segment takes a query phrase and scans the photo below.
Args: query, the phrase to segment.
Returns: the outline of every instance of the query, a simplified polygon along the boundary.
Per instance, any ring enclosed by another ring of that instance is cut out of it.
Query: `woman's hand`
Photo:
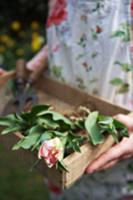
[[[1,68],[0,68],[0,76],[1,76],[7,72],[3,69]]]
[[[121,142],[117,144],[112,147],[106,152],[102,154],[99,158],[95,160],[87,167],[86,171],[89,173],[91,173],[103,170],[109,168],[113,166],[118,162],[123,159],[129,158],[133,156],[133,117],[124,115],[122,114],[118,114],[120,115],[115,116],[115,120],[116,119],[124,124],[128,127],[129,133],[129,138],[123,138]]]
[[[43,65],[45,65],[47,69],[48,57],[48,49],[47,45],[43,47],[28,63],[27,61],[27,68],[32,71],[36,70],[37,68]]]

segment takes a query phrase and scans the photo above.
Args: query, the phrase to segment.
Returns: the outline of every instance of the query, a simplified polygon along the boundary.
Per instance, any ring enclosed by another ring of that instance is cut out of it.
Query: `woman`
[[[47,22],[47,42],[48,46],[44,47],[42,51],[28,63],[28,69],[34,69],[40,65],[43,61],[49,57],[49,64],[50,74],[52,77],[84,90],[92,94],[97,95],[114,103],[128,108],[133,110],[133,92],[132,55],[133,51],[132,40],[132,27],[133,5],[133,0],[74,0],[51,0],[49,3],[49,14]],[[133,156],[133,136],[131,133],[130,138],[123,140],[120,144],[116,145],[86,168],[89,174],[84,177],[69,190],[55,197],[55,199],[88,200],[106,200],[104,199],[113,200],[122,199],[130,193],[132,194],[133,172],[130,160],[123,161],[113,168],[99,173],[93,173],[111,167],[121,159]],[[133,131],[133,121],[131,117],[127,117],[123,115],[119,115],[115,117],[124,123],[128,126],[130,133]]]

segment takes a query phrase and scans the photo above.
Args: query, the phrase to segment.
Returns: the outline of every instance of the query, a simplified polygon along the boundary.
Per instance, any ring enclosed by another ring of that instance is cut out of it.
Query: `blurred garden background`
[[[0,67],[1,67],[7,70],[12,70],[15,66],[16,60],[20,57],[28,60],[34,56],[45,43],[45,25],[47,13],[47,0],[34,0],[30,1],[24,0],[1,0],[0,3]],[[43,179],[36,171],[29,172],[29,168],[25,167],[23,162],[17,159],[16,154],[12,151],[6,148],[0,142],[0,200],[48,200],[49,196],[48,191]]]
[[[24,0],[1,0],[0,3],[0,67],[2,67],[8,70],[12,69],[15,65],[16,59],[22,57],[28,60],[45,44],[45,25],[47,13],[47,0],[34,0],[30,1]]]

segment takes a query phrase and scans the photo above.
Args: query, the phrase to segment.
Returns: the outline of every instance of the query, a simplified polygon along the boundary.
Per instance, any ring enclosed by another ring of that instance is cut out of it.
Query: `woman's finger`
[[[125,154],[127,150],[126,151],[126,147],[127,146],[123,145],[123,143],[120,143],[114,146],[109,150],[105,153],[100,156],[99,158],[92,162],[93,163],[89,165],[87,169],[88,174],[89,173],[93,173],[95,171],[100,170],[100,168],[106,166],[110,161],[114,161],[118,159],[124,154]]]
[[[119,159],[123,160],[121,159],[127,159],[132,157],[132,154],[125,154]]]
[[[127,153],[123,155],[117,159],[109,162],[105,165],[101,167],[98,171],[104,170],[112,167],[117,164],[120,160],[127,159],[132,157],[132,155],[128,153]]]
[[[105,167],[101,167],[99,171],[107,169],[113,167],[115,165],[117,165],[115,164],[119,162],[119,159],[115,159],[117,160],[111,161],[105,165],[103,166]]]

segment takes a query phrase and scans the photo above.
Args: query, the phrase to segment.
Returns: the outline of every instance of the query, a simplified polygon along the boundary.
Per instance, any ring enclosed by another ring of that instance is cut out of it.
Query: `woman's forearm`
[[[33,71],[37,69],[39,67],[43,65],[45,65],[47,69],[48,63],[48,47],[46,44],[31,60],[27,62],[27,67],[28,69]]]

